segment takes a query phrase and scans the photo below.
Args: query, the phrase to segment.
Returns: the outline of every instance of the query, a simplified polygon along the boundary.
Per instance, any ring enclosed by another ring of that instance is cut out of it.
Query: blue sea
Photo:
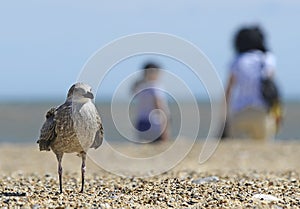
[[[40,129],[45,119],[45,112],[49,109],[60,104],[60,102],[55,102],[36,102],[32,103],[16,102],[4,102],[0,103],[0,142],[23,143],[35,143],[38,138]],[[121,141],[126,140],[126,136],[134,137],[134,132],[132,128],[132,124],[134,120],[134,111],[130,107],[128,111],[122,102],[113,105],[113,115],[111,103],[105,102],[101,103],[97,103],[97,108],[101,115],[103,121],[105,133],[105,139],[109,141]],[[171,127],[173,139],[174,138],[179,135],[188,139],[194,137],[194,130],[189,130],[189,124],[192,128],[195,121],[195,113],[190,103],[186,102],[179,108],[178,104],[174,103],[170,103],[171,119]],[[281,130],[275,138],[278,140],[300,139],[300,103],[291,101],[284,104],[284,118]],[[199,140],[206,138],[210,125],[210,103],[200,101],[198,104],[200,119],[200,123],[197,136]],[[183,131],[181,131],[182,123],[185,123],[185,127]],[[126,119],[129,114],[129,123]],[[118,116],[113,118],[112,115]],[[181,115],[183,111],[185,115]]]

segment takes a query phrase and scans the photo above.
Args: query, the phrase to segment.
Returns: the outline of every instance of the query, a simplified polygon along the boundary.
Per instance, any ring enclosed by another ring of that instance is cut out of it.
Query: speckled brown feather
[[[79,153],[83,151],[82,147],[80,143],[77,138],[73,123],[72,116],[72,106],[71,102],[66,102],[55,110],[55,118],[56,124],[55,131],[57,135],[57,139],[51,144],[51,148],[54,153],[68,153],[77,152]]]
[[[39,143],[39,147],[40,151],[47,150],[45,151],[50,151],[50,147],[51,143],[55,140],[56,136],[55,128],[56,124],[55,119],[54,121],[55,111],[56,108],[52,108],[46,112],[46,120],[43,125],[40,132],[40,137],[37,143]]]

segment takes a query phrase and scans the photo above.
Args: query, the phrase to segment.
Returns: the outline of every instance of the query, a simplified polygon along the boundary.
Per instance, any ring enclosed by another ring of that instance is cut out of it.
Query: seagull
[[[83,83],[76,83],[70,87],[68,92],[66,101],[61,105],[47,111],[46,115],[46,119],[40,131],[40,136],[37,142],[39,146],[40,151],[48,151],[52,150],[56,156],[58,163],[58,169],[60,192],[62,194],[62,158],[64,153],[76,153],[82,158],[81,173],[81,177],[82,183],[80,192],[84,193],[84,186],[86,165],[85,164],[87,152],[89,148],[97,149],[102,143],[104,134],[101,119],[93,102],[94,97],[90,86]]]

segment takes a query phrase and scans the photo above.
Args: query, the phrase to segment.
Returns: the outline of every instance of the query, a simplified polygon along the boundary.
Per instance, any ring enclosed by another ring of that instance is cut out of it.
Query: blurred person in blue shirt
[[[228,131],[229,137],[236,138],[268,139],[273,138],[278,128],[278,121],[282,114],[272,107],[271,110],[263,97],[261,87],[261,82],[262,78],[268,78],[273,79],[276,66],[276,61],[274,55],[265,47],[265,37],[261,29],[258,26],[242,27],[236,34],[234,38],[234,44],[236,55],[231,65],[226,90],[226,99],[228,110]]]

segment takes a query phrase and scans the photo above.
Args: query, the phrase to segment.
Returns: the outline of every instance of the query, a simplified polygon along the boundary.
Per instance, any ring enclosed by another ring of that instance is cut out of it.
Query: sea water
[[[32,103],[12,102],[0,103],[0,142],[36,143],[39,136],[40,129],[45,119],[45,114],[47,110],[60,104],[62,102],[55,102],[36,102]],[[195,117],[200,117],[200,122],[198,132],[196,135],[198,139],[206,139],[211,123],[211,107],[209,103],[201,101],[197,103],[199,112],[197,114],[189,102],[178,105],[177,103],[170,103],[171,120],[170,125],[171,132],[174,139],[178,136],[186,138],[195,138],[195,132],[194,128],[189,130],[188,126],[193,127],[196,121]],[[125,141],[135,136],[133,125],[134,123],[134,112],[133,108],[127,109],[123,102],[112,105],[108,102],[101,102],[96,105],[102,118],[105,134],[105,139],[109,141]],[[286,102],[284,105],[284,118],[280,132],[276,136],[276,140],[300,139],[300,130],[299,126],[300,122],[300,103],[296,102]],[[181,123],[185,123],[184,130]]]

